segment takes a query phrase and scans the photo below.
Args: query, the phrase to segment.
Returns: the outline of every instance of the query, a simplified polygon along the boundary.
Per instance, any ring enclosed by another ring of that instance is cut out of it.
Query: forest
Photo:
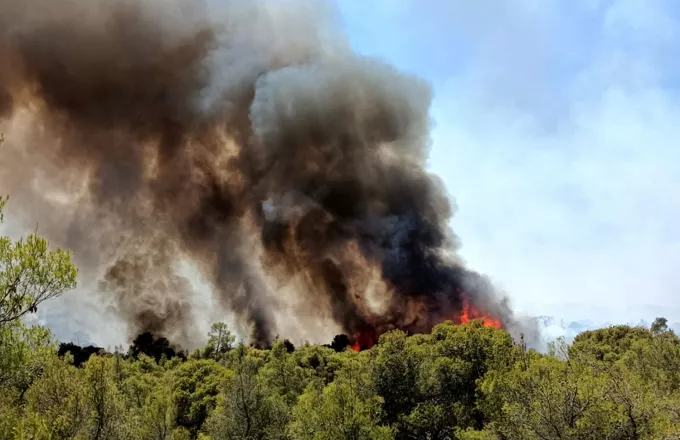
[[[239,343],[224,323],[214,323],[206,346],[188,353],[173,348],[168,340],[146,333],[136,338],[128,350],[106,350],[56,341],[45,327],[26,325],[23,318],[75,286],[78,273],[67,250],[51,249],[45,239],[35,234],[19,240],[0,236],[0,440],[19,439],[51,440],[64,439],[153,439],[157,440],[212,439],[370,440],[405,439],[459,440],[680,439],[680,339],[667,327],[665,318],[658,318],[650,328],[617,326],[581,333],[570,345],[559,339],[544,354],[530,349],[503,330],[485,326],[478,320],[461,326],[445,321],[428,334],[407,335],[400,330],[382,334],[377,344],[368,350],[354,351],[347,336],[338,336],[330,345],[295,345],[281,338],[261,349]],[[0,221],[6,200],[0,198]]]

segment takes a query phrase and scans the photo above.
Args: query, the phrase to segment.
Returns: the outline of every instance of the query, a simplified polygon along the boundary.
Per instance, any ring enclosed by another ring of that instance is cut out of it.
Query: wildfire
[[[358,352],[362,350],[370,349],[377,341],[379,336],[374,329],[369,331],[359,332],[354,335],[354,343],[351,348],[355,351]]]
[[[491,316],[486,315],[478,310],[475,306],[471,305],[466,297],[463,301],[463,306],[460,317],[460,324],[466,324],[473,320],[477,319],[481,319],[484,326],[491,327],[499,329],[503,327],[500,320]]]
[[[470,303],[467,298],[464,297],[460,315],[452,320],[456,324],[467,324],[474,320],[481,320],[484,326],[491,327],[499,329],[503,328],[502,322],[497,318],[490,315],[486,314]],[[368,329],[368,330],[357,332],[354,336],[354,342],[351,348],[357,352],[369,349],[378,342],[379,334],[375,329]]]

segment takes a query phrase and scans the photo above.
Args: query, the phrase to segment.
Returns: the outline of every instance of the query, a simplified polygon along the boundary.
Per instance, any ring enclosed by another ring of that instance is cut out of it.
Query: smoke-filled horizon
[[[42,234],[72,251],[84,277],[96,281],[94,292],[128,325],[128,339],[146,330],[189,346],[196,337],[192,301],[197,287],[176,268],[179,261],[191,261],[209,283],[218,308],[232,314],[253,343],[266,343],[278,334],[295,339],[334,325],[347,334],[378,333],[394,328],[420,333],[447,319],[459,320],[465,301],[508,324],[512,321],[511,311],[486,278],[466,268],[457,255],[457,238],[449,226],[453,207],[439,178],[424,169],[429,151],[431,89],[427,83],[384,62],[352,53],[331,6],[321,1],[226,1],[217,11],[197,2],[44,0],[6,0],[0,7],[0,129],[8,137],[0,152],[0,189],[13,195],[13,204],[25,218],[40,221]]]

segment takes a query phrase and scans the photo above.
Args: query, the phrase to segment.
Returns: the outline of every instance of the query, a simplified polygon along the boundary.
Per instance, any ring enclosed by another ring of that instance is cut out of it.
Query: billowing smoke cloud
[[[431,90],[427,84],[378,60],[353,54],[329,5],[319,1],[225,1],[218,7],[195,2],[136,0],[4,0],[0,8],[0,127],[8,137],[0,155],[0,184],[14,195],[14,203],[41,221],[44,233],[73,250],[83,272],[98,280],[97,291],[129,325],[130,336],[148,330],[188,344],[193,337],[192,283],[178,274],[176,261],[192,260],[210,282],[220,307],[233,312],[254,342],[267,342],[278,334],[301,339],[310,316],[320,327],[329,322],[347,333],[380,332],[396,327],[421,332],[446,319],[459,319],[465,299],[484,312],[508,321],[511,313],[484,278],[466,269],[455,254],[457,240],[448,226],[453,209],[439,179],[425,171],[429,145]]]

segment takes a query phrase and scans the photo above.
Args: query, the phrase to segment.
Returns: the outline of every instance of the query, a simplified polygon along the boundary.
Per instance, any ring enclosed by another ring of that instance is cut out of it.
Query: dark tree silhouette
[[[333,340],[331,344],[325,346],[329,347],[337,352],[341,352],[345,350],[348,346],[352,345],[350,338],[344,334],[336,335]]]
[[[137,336],[130,348],[129,353],[133,358],[137,359],[141,353],[153,358],[158,362],[164,354],[168,360],[176,356],[178,356],[184,359],[187,356],[181,351],[177,351],[172,347],[167,339],[162,337],[156,338],[148,331]]]
[[[285,339],[284,342],[283,342],[286,348],[286,350],[288,353],[292,353],[295,351],[295,347],[293,343],[292,343],[287,339]]]
[[[88,361],[90,357],[94,354],[100,354],[104,353],[104,349],[100,347],[92,346],[81,347],[73,343],[60,343],[58,349],[58,356],[62,357],[66,355],[66,353],[71,353],[74,359],[73,362],[74,366],[79,367],[83,364]]]

